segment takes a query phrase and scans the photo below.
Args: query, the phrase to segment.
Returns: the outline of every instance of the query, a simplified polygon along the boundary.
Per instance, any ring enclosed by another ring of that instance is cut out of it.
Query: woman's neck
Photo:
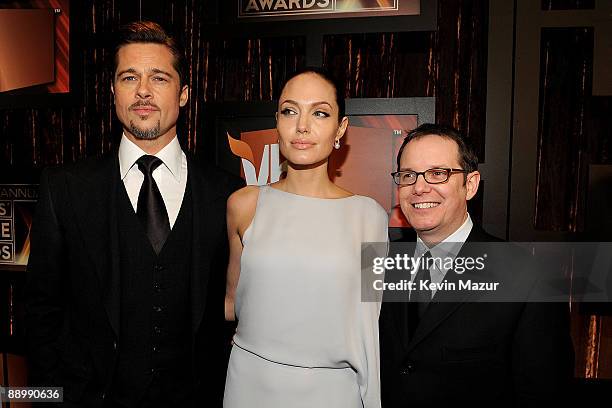
[[[339,188],[330,181],[327,170],[327,161],[317,165],[302,166],[290,164],[288,165],[286,177],[277,183],[276,187],[284,191],[301,195],[319,198],[331,198],[337,195]]]

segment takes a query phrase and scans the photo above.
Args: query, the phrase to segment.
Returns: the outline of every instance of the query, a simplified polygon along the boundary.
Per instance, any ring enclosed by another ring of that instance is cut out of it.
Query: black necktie
[[[431,254],[428,250],[421,258],[419,264],[419,269],[413,281],[414,286],[410,293],[410,298],[408,306],[408,323],[407,321],[409,338],[412,338],[421,318],[422,318],[432,297],[432,292],[427,288],[431,282],[431,275],[427,264],[431,258]],[[421,288],[421,282],[423,282],[427,287]]]
[[[410,301],[413,302],[418,303],[419,317],[420,319],[432,298],[432,294],[431,290],[425,287],[421,287],[421,281],[428,287],[431,282],[431,274],[427,264],[431,258],[431,253],[428,251],[421,257],[419,265],[420,267],[414,279],[415,286],[414,289],[410,295]]]
[[[161,159],[151,155],[142,155],[136,162],[139,169],[144,175],[144,180],[139,193],[137,208],[137,214],[153,247],[154,250],[158,255],[163,246],[170,231],[169,221],[166,209],[160,192],[152,174],[155,169],[163,163]]]

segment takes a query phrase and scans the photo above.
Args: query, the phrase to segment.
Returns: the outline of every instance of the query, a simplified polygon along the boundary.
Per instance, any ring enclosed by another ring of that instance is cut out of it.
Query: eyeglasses
[[[404,171],[391,172],[394,182],[399,186],[415,185],[419,175],[422,175],[425,181],[430,184],[439,184],[447,182],[451,175],[455,173],[468,173],[468,171],[463,169],[443,168],[433,168],[421,172],[417,172],[408,170]]]

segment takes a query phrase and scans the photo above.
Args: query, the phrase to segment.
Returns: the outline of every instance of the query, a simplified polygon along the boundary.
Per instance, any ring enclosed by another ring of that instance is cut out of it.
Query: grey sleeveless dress
[[[361,195],[338,199],[322,199],[296,195],[265,186],[260,188],[255,216],[244,235],[240,277],[236,293],[235,306],[238,323],[227,374],[224,402],[224,408],[312,408],[316,407],[337,408],[380,407],[378,320],[380,303],[361,301],[360,247],[362,242],[387,242],[387,213],[372,199]]]

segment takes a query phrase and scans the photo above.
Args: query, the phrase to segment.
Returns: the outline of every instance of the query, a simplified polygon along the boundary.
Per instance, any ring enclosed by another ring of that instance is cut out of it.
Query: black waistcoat
[[[120,328],[118,346],[118,358],[111,395],[112,400],[122,406],[133,407],[142,405],[144,400],[146,406],[166,406],[170,402],[174,405],[183,400],[185,407],[192,397],[193,389],[191,343],[190,273],[191,265],[193,213],[190,183],[188,182],[178,217],[161,252],[156,255],[135,213],[122,183],[119,183],[118,215],[121,276]]]

